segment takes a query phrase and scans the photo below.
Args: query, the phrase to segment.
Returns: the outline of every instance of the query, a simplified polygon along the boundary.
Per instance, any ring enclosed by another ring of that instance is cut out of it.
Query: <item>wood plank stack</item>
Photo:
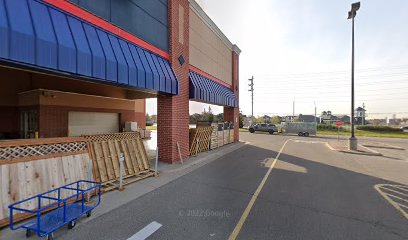
[[[223,139],[224,143],[225,144],[229,144],[230,142],[230,130],[228,129],[226,130],[224,130],[224,141]]]
[[[229,131],[230,133],[230,137],[229,142],[232,143],[234,142],[234,129],[230,129]]]
[[[200,152],[208,151],[212,132],[213,132],[213,127],[201,127],[197,128],[194,128],[190,129],[190,139],[189,137],[190,143],[190,155],[194,156],[195,155]]]
[[[94,180],[102,183],[103,191],[108,191],[119,187],[118,183],[120,176],[120,154],[122,153],[124,157],[124,184],[126,185],[147,177],[153,176],[153,172],[150,168],[150,163],[139,132],[127,132],[123,133],[105,134],[84,136],[88,141],[89,151],[94,167]]]
[[[211,149],[215,149],[219,147],[218,134],[219,130],[218,132],[218,124],[216,123],[212,125],[213,130],[211,136]]]

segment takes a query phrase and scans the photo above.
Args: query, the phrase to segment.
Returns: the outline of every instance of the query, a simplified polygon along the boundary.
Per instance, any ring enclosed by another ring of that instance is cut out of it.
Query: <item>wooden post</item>
[[[123,191],[124,190],[123,185],[124,168],[124,154],[122,153],[120,153],[119,162],[120,167],[118,168],[120,168],[120,172],[119,187],[119,191]]]
[[[179,156],[181,163],[182,165],[183,163],[183,161],[180,149],[179,142],[177,142],[177,145]]]
[[[158,175],[158,151],[159,153],[158,148],[157,146],[156,151],[155,166],[155,177],[159,176]]]

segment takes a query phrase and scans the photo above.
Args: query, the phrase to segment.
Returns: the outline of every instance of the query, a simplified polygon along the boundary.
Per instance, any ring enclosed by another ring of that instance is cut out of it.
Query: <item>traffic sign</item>
[[[342,121],[338,120],[336,122],[336,126],[339,127],[341,127],[343,125]]]

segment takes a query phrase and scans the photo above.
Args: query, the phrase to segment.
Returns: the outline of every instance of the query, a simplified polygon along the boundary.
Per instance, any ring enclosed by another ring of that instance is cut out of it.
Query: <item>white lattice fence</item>
[[[50,138],[48,139],[40,139],[36,140],[32,139],[28,140],[0,141],[0,165],[13,162],[30,161],[30,160],[43,159],[51,157],[55,157],[71,155],[87,152],[87,140],[83,138]]]
[[[85,142],[72,142],[70,143],[49,144],[47,145],[25,146],[16,146],[0,148],[0,160],[5,160],[17,158],[24,158],[36,156],[43,156],[51,154],[66,153],[71,153],[84,151],[88,150]]]

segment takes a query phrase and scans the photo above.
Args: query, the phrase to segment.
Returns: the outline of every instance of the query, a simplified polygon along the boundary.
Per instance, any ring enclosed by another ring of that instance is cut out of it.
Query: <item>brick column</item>
[[[179,92],[178,96],[158,96],[157,100],[158,110],[158,138],[157,145],[159,149],[159,160],[165,162],[172,163],[180,161],[177,146],[177,142],[179,143],[182,156],[184,158],[188,157],[189,153],[189,76],[188,78],[189,67],[189,4],[188,0],[168,0],[169,34],[169,51],[170,57],[169,61],[172,66],[179,81]],[[182,66],[178,61],[179,56],[183,56],[185,61]]]
[[[240,50],[234,44],[234,49],[232,53],[232,86],[236,97],[239,101],[239,58]],[[239,107],[234,107],[236,108],[230,107],[224,107],[224,119],[225,121],[229,121],[234,123],[234,141],[239,141]],[[239,102],[238,105],[239,106]]]

